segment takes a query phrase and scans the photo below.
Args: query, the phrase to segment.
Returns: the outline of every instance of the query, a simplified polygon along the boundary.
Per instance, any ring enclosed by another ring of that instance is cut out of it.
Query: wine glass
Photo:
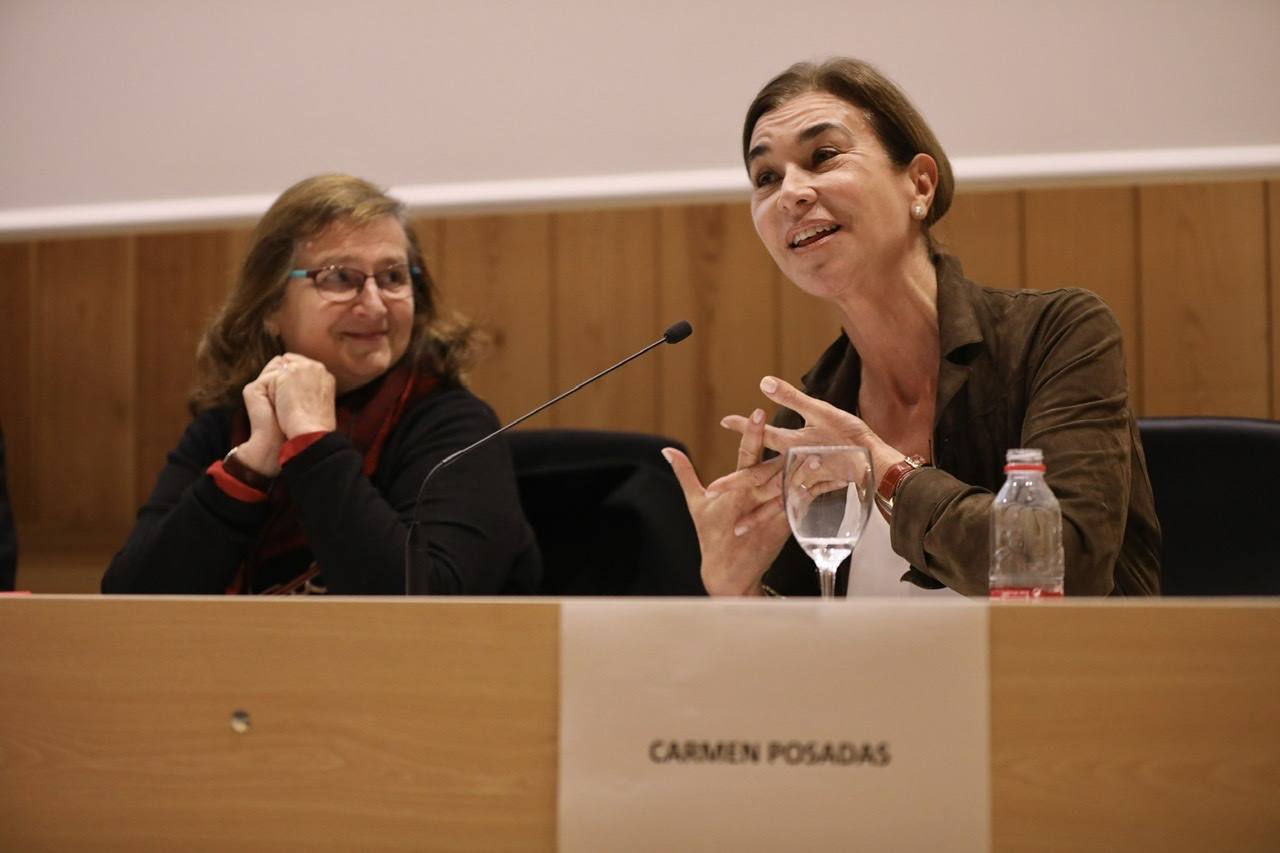
[[[823,598],[833,598],[837,567],[854,551],[868,519],[873,498],[874,481],[870,454],[866,448],[857,446],[800,446],[787,450],[783,475],[783,491],[786,514],[795,539],[816,564]]]

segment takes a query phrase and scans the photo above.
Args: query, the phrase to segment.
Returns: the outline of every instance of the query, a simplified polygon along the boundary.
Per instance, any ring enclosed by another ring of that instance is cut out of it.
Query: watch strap
[[[230,449],[223,460],[223,469],[237,480],[252,488],[265,493],[270,491],[273,482],[273,478],[251,469],[235,456],[239,445]]]
[[[876,504],[887,517],[892,514],[897,490],[908,475],[920,469],[925,466],[925,460],[920,455],[911,455],[892,466],[887,470],[881,479],[876,491]]]

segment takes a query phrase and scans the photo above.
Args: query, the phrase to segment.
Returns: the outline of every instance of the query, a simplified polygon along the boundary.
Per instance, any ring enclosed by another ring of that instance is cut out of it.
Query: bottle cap
[[[1004,470],[1007,474],[1012,471],[1035,471],[1042,472],[1046,470],[1043,461],[1043,453],[1040,449],[1030,448],[1007,449]]]

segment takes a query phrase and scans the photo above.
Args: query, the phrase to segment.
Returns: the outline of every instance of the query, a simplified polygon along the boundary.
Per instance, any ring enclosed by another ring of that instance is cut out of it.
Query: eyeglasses
[[[349,266],[333,265],[312,269],[297,269],[289,271],[289,278],[310,278],[321,296],[331,302],[349,302],[360,293],[369,278],[373,278],[383,298],[396,300],[410,298],[413,290],[413,275],[421,274],[420,268],[401,263],[392,265],[374,273],[369,273]]]

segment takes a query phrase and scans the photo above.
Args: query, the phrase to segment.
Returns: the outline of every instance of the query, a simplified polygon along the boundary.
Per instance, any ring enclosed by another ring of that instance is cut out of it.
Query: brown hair
[[[187,402],[194,413],[211,408],[238,404],[243,387],[255,378],[269,359],[281,353],[280,342],[266,331],[265,320],[282,302],[300,243],[313,237],[339,219],[360,226],[391,215],[402,225],[408,240],[408,263],[421,271],[414,280],[414,317],[406,361],[454,381],[473,359],[477,337],[475,328],[459,320],[443,320],[438,313],[438,292],[403,204],[369,182],[348,175],[330,174],[303,179],[283,192],[258,223],[251,236],[250,247],[233,290],[204,335],[197,350],[196,377]]]
[[[954,194],[954,178],[948,157],[928,124],[897,85],[868,63],[852,58],[834,58],[818,64],[804,62],[795,64],[768,82],[755,97],[747,111],[742,138],[744,163],[746,161],[754,128],[761,117],[797,96],[813,92],[821,92],[836,96],[863,110],[876,135],[895,165],[905,168],[917,154],[924,153],[932,157],[938,165],[938,179],[933,201],[924,221],[925,230],[943,217],[949,208]]]

